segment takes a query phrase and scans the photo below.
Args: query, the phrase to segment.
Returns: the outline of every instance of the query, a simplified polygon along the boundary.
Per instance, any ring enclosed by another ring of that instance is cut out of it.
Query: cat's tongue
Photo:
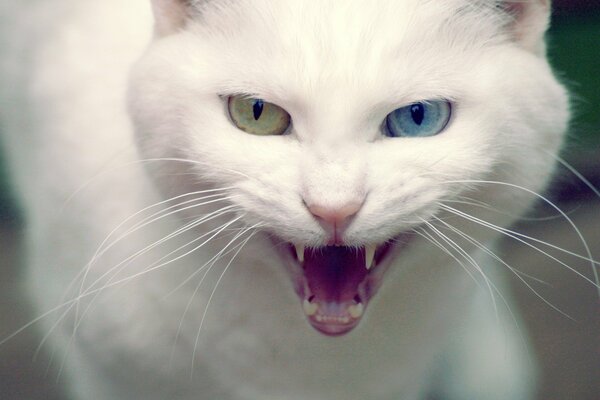
[[[366,280],[368,272],[365,266],[365,249],[329,246],[305,252],[303,266],[308,292],[304,301],[304,310],[312,325],[318,330],[327,335],[340,335],[346,333],[356,326],[362,315],[365,305],[360,295],[361,287]]]

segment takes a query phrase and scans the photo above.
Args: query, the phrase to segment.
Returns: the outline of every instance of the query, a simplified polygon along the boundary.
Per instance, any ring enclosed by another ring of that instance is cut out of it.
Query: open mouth
[[[370,301],[381,285],[385,271],[389,266],[390,254],[407,243],[410,235],[403,233],[394,245],[387,243],[379,246],[369,245],[361,247],[332,246],[305,249],[302,245],[287,244],[287,250],[292,259],[293,269],[292,274],[296,291],[301,301],[303,311],[311,325],[320,332],[329,336],[338,336],[348,333],[359,324]]]

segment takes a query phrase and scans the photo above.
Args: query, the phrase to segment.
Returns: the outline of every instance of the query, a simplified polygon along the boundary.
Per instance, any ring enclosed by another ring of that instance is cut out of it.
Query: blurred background
[[[543,297],[569,315],[570,319],[554,310],[542,301],[520,282],[513,282],[513,290],[517,296],[525,319],[525,327],[530,333],[542,372],[539,400],[600,400],[600,297],[594,287],[570,271],[522,245],[507,241],[504,244],[509,264],[548,283],[535,287]],[[599,189],[600,187],[600,0],[554,0],[555,12],[549,38],[550,59],[562,80],[574,94],[574,117],[569,141],[563,157]],[[33,318],[33,313],[20,291],[19,272],[23,266],[21,260],[22,246],[21,242],[22,224],[17,205],[12,201],[5,169],[0,158],[0,340]],[[48,359],[43,355],[34,362],[33,354],[41,338],[33,330],[27,330],[0,348],[0,400],[63,400],[55,372],[47,371]],[[587,239],[596,259],[600,261],[600,199],[581,180],[574,177],[565,170],[550,191],[551,199],[570,215]],[[581,244],[566,222],[559,219],[523,222],[517,230],[576,252],[583,252]],[[593,278],[589,264],[576,259],[571,259],[560,253],[552,253],[586,276]],[[551,215],[556,214],[539,204],[536,215]]]

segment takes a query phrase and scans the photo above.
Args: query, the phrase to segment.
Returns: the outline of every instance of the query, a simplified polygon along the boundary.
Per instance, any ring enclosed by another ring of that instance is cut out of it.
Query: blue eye
[[[385,132],[387,136],[394,137],[424,137],[436,135],[442,131],[447,125],[451,115],[451,106],[449,102],[445,101],[432,101],[430,102],[420,102],[395,110],[387,116],[385,121],[386,127]]]

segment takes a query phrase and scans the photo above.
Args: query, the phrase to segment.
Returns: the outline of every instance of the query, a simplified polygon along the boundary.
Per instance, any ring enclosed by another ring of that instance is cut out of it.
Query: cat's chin
[[[316,330],[327,336],[341,336],[353,330],[360,322],[370,301],[377,292],[383,281],[385,273],[391,264],[392,259],[399,250],[407,245],[414,235],[408,233],[404,233],[382,245],[350,246],[326,246],[314,248],[308,248],[290,243],[285,246],[276,246],[289,267],[296,292],[302,304],[302,310],[310,323]],[[282,242],[274,238],[278,243]]]

